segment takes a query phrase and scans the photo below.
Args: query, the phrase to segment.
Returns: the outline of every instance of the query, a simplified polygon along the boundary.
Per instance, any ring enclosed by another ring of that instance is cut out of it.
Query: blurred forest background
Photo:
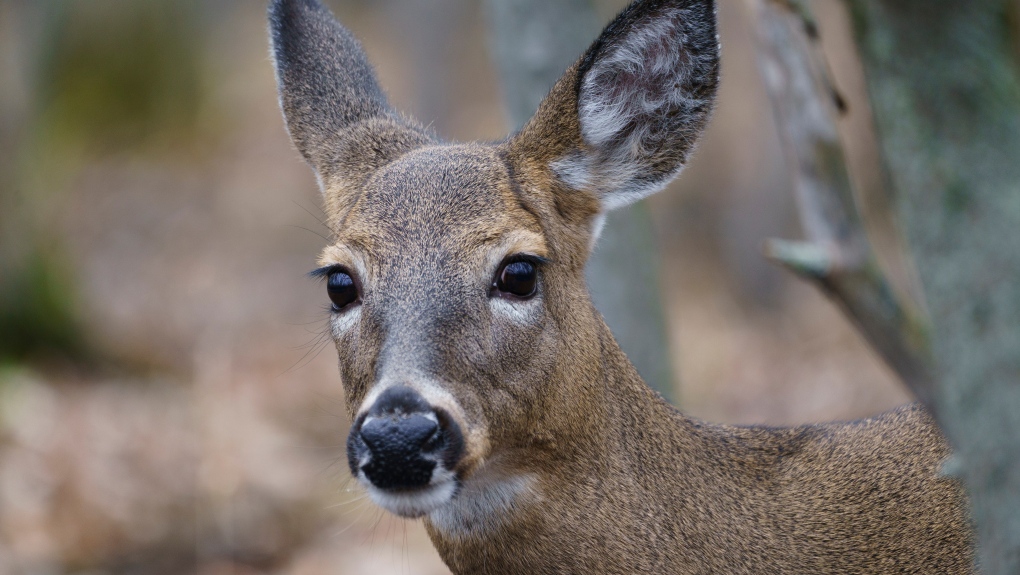
[[[349,480],[343,455],[347,427],[333,349],[324,333],[326,300],[323,287],[305,277],[324,242],[315,179],[289,141],[278,110],[262,2],[235,0],[0,0],[0,574],[447,573],[419,524],[382,515]],[[788,424],[862,417],[910,401],[896,380],[828,301],[760,256],[764,238],[800,236],[787,168],[755,59],[752,12],[743,1],[722,1],[720,7],[723,60],[722,94],[714,119],[690,167],[666,192],[647,200],[661,261],[660,282],[676,402],[689,413],[715,422]],[[362,40],[394,104],[454,139],[499,139],[509,130],[483,7],[474,0],[330,0],[331,9]],[[879,186],[862,79],[842,2],[814,1],[835,78],[850,107],[844,118],[848,152],[879,254],[893,268],[900,290],[912,290]],[[598,0],[597,11],[605,22],[626,3],[621,0]]]

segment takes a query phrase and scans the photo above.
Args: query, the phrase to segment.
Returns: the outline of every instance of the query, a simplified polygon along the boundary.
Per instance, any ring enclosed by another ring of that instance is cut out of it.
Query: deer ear
[[[543,101],[535,117],[510,141],[517,155],[539,157],[555,180],[571,189],[595,194],[603,211],[627,205],[661,189],[680,172],[709,117],[717,90],[719,71],[719,47],[715,22],[715,6],[713,0],[639,0],[623,11],[607,28]]]
[[[291,137],[300,152],[316,171],[322,184],[338,179],[341,184],[359,182],[372,171],[409,148],[419,146],[432,140],[425,130],[402,118],[390,109],[369,62],[358,42],[318,0],[272,0],[268,11],[272,54],[276,71],[281,105]]]

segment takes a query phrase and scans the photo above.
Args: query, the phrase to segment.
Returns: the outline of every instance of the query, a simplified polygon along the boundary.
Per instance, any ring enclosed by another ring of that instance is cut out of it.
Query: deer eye
[[[334,312],[339,312],[357,301],[359,296],[358,289],[351,275],[342,270],[335,270],[330,273],[327,279],[327,292],[332,304]]]
[[[531,298],[537,290],[537,282],[538,276],[536,267],[532,262],[524,260],[516,260],[503,264],[499,271],[493,284],[493,288],[497,295],[507,295],[519,298]]]

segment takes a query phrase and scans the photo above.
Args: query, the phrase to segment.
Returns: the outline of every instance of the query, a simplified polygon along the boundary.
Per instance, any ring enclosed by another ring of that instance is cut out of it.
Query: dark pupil
[[[340,310],[354,302],[358,296],[357,289],[350,275],[343,272],[335,272],[329,276],[327,284],[327,289],[329,297],[333,304],[336,310]]]
[[[522,297],[527,297],[534,293],[536,286],[536,275],[534,266],[530,262],[520,261],[507,264],[503,269],[498,280],[497,287],[500,291]]]

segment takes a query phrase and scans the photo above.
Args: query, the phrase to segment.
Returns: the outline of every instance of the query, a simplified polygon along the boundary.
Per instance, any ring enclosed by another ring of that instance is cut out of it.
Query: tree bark
[[[672,399],[674,386],[668,352],[666,324],[659,281],[659,259],[650,215],[645,204],[641,202],[609,214],[604,231],[588,263],[586,273],[592,298],[622,348],[647,383],[668,399]],[[600,21],[590,0],[486,0],[494,57],[499,67],[504,97],[510,120],[515,129],[520,128],[534,113],[538,105],[555,82],[597,36],[600,30]]]
[[[919,271],[931,318],[930,345],[935,377],[936,416],[957,450],[945,471],[961,478],[968,488],[979,540],[979,564],[985,575],[1014,575],[1020,572],[1020,70],[1017,62],[1016,0],[847,0],[854,18],[855,31],[867,77],[880,143],[899,213]]]
[[[759,66],[763,74],[786,153],[792,165],[793,180],[805,241],[770,240],[766,245],[766,255],[815,285],[840,306],[870,344],[915,395],[934,411],[934,403],[926,320],[913,303],[897,296],[885,275],[870,244],[855,196],[837,124],[837,116],[846,104],[834,85],[818,40],[816,23],[805,5],[798,0],[756,0]]]

